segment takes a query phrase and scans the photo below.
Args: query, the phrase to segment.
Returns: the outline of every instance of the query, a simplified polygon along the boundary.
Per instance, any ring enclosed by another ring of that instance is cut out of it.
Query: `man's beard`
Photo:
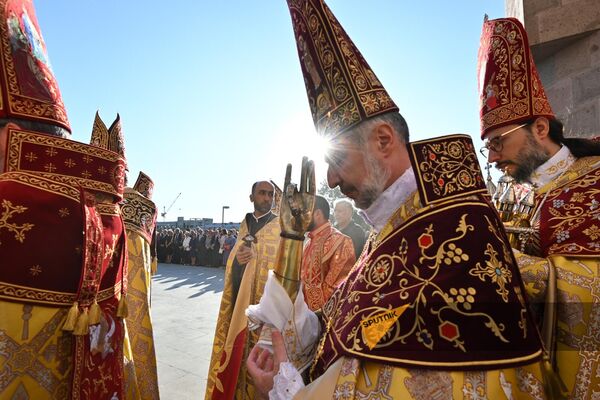
[[[272,203],[264,203],[260,204],[256,203],[254,205],[255,211],[256,211],[262,214],[265,214],[270,211],[272,207]]]
[[[385,185],[391,172],[383,166],[368,150],[365,155],[365,167],[367,175],[360,189],[357,198],[353,200],[356,206],[357,207],[364,210],[369,208],[378,197],[382,194],[385,189]]]
[[[528,182],[531,176],[538,167],[546,162],[550,157],[546,150],[540,148],[533,138],[530,132],[527,139],[527,146],[518,155],[513,163],[516,167],[514,171],[511,175],[518,183]]]

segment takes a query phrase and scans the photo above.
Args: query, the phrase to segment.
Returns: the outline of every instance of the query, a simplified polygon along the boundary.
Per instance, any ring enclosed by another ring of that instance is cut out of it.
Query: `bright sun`
[[[283,127],[279,131],[276,139],[273,144],[273,165],[278,165],[278,168],[282,168],[282,178],[285,171],[285,166],[288,162],[292,164],[292,182],[299,182],[300,166],[303,155],[307,157],[315,162],[316,183],[318,188],[320,184],[326,177],[327,166],[324,160],[328,147],[328,141],[317,134],[311,120],[303,116],[289,119]]]

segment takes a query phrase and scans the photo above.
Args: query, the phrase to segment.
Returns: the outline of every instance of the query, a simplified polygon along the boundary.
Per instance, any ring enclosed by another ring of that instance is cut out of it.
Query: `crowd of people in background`
[[[235,244],[238,234],[237,230],[233,229],[170,228],[162,227],[157,230],[157,253],[158,261],[162,263],[167,263],[197,266],[210,266],[217,267],[225,265],[232,249]]]

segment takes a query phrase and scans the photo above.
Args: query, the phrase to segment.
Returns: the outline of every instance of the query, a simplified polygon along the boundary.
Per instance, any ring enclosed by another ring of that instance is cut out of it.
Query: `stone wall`
[[[531,49],[543,83],[554,111],[559,119],[565,123],[566,136],[591,137],[600,136],[600,0],[505,0],[506,16],[516,17],[522,21],[528,33]]]

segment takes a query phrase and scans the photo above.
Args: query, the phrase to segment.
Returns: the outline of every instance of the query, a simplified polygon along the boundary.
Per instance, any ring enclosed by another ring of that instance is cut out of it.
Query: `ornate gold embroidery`
[[[77,297],[76,293],[59,292],[55,292],[32,288],[15,285],[11,285],[0,282],[0,298],[5,298],[11,300],[17,300],[20,302],[28,302],[54,305],[71,306]],[[117,282],[114,286],[99,291],[97,297],[97,301],[101,302],[117,296],[121,293],[121,282]]]
[[[2,213],[0,216],[0,230],[3,228],[8,230],[10,232],[14,233],[15,239],[21,243],[23,243],[25,239],[25,232],[30,230],[36,225],[29,223],[25,223],[19,225],[15,223],[10,223],[9,220],[16,214],[20,214],[26,211],[27,207],[22,206],[18,205],[13,206],[9,200],[4,199],[2,202]]]
[[[58,153],[56,149],[54,147],[50,147],[46,149],[45,152],[48,156],[53,157]]]
[[[583,231],[591,240],[595,240],[599,238],[600,238],[600,229],[597,225],[593,224],[588,228]]]
[[[118,204],[113,204],[101,203],[103,204],[98,204],[97,203],[96,208],[100,214],[105,215],[114,215],[116,216],[121,215],[120,208]]]
[[[64,163],[66,167],[72,168],[77,165],[76,164],[75,162],[72,158],[68,158]]]
[[[508,292],[507,287],[512,279],[512,274],[509,269],[498,260],[497,253],[489,243],[485,254],[488,258],[484,267],[479,263],[476,264],[475,268],[469,271],[469,274],[478,277],[481,281],[485,281],[486,277],[498,285],[498,289],[496,291],[502,298],[506,302],[508,302]]]
[[[469,312],[475,291],[467,289],[446,292],[431,280],[421,274],[419,270],[437,271],[446,266],[448,260],[459,262],[470,259],[469,255],[453,243],[465,237],[468,232],[473,231],[474,227],[466,222],[466,214],[461,217],[456,230],[456,236],[436,246],[437,251],[430,255],[426,252],[434,242],[434,228],[431,224],[424,235],[418,241],[420,252],[420,266],[406,265],[408,249],[407,240],[402,240],[398,249],[392,254],[383,254],[366,264],[362,274],[358,274],[356,278],[364,281],[375,296],[373,303],[377,303],[376,295],[381,288],[391,285],[391,264],[396,263],[402,266],[401,272],[394,277],[394,286],[397,290],[386,290],[386,296],[408,297],[408,291],[420,288],[418,294],[414,296],[415,300],[408,308],[415,310],[415,320],[412,325],[397,329],[393,335],[387,335],[379,342],[378,347],[388,346],[395,342],[403,341],[411,336],[416,335],[425,348],[433,348],[434,342],[430,333],[431,328],[438,330],[440,337],[451,342],[462,351],[466,351],[457,325],[445,319],[444,312],[449,310],[467,317],[485,318],[484,325],[503,342],[508,342],[501,332],[505,330],[504,324],[497,324],[492,317],[486,314]],[[431,293],[441,299],[440,306],[430,311],[436,315],[439,323],[438,327],[428,327],[423,325],[422,319],[416,318],[419,307],[426,307],[428,299],[423,293],[426,288],[432,289]],[[337,325],[333,333],[339,337],[341,332],[358,312],[367,317],[382,311],[380,307],[374,305],[365,309],[354,308],[352,313],[342,316],[334,315],[332,319],[342,318],[344,322]],[[510,272],[502,265],[504,278],[508,277],[507,282],[498,282],[499,278],[493,281],[503,286],[497,291],[504,299],[507,293],[504,284],[510,281]],[[359,352],[363,350],[361,342],[357,336],[351,350]],[[350,293],[349,302],[357,301],[359,293]],[[335,296],[325,305],[328,310],[336,300]],[[487,218],[489,230],[495,230]],[[490,260],[496,259],[495,254],[489,253]],[[346,285],[355,283],[347,281]],[[463,299],[459,300],[459,294]]]
[[[470,137],[463,135],[449,136],[416,142],[410,144],[411,159],[417,179],[422,201],[426,205],[437,202],[447,201],[451,198],[486,191],[476,154]]]
[[[315,8],[315,3],[292,0],[288,2],[291,13],[300,61],[303,70],[309,103],[316,127],[319,132],[326,135],[336,134],[349,128],[366,118],[389,111],[397,110],[396,106],[358,50],[327,6],[320,1]]]
[[[105,245],[104,254],[104,260],[110,260],[112,257],[115,251],[115,249],[119,235],[115,234],[113,234],[111,239],[111,244],[107,244]],[[108,267],[112,266],[110,263]]]
[[[74,187],[60,183],[54,182],[51,180],[43,177],[36,173],[14,172],[8,172],[0,175],[0,181],[11,181],[16,182],[65,197],[79,202],[80,195],[79,190]]]
[[[143,236],[147,241],[151,242],[156,215],[156,206],[152,201],[144,197],[135,191],[127,188],[124,194],[125,201],[121,203],[121,210],[123,217],[124,224],[128,230],[131,230],[136,232]]]

